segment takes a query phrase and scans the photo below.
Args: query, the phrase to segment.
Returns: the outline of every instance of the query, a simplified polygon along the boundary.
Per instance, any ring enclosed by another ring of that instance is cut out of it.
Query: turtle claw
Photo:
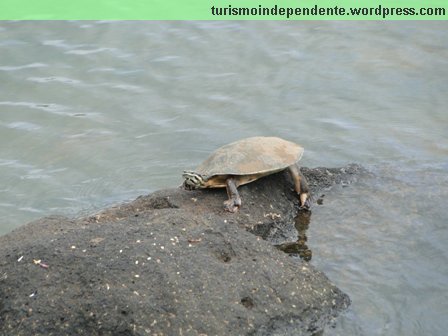
[[[311,206],[311,200],[309,196],[307,194],[306,196],[302,198],[302,194],[300,197],[300,202],[299,200],[300,205],[299,206],[299,210],[310,210]]]
[[[224,209],[229,212],[232,213],[236,213],[239,209],[241,205],[241,203],[239,203],[232,199],[230,199],[225,201],[224,202]]]
[[[310,211],[310,206],[308,202],[307,204],[306,204],[299,206],[299,210],[302,211]]]

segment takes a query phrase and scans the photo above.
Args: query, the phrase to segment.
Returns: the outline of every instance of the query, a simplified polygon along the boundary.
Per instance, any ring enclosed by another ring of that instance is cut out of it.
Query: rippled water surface
[[[239,138],[256,135],[277,135],[302,144],[306,149],[302,164],[309,166],[341,166],[354,161],[363,165],[373,173],[348,188],[337,187],[326,194],[323,205],[314,208],[307,242],[313,252],[312,263],[325,272],[353,301],[351,308],[326,335],[445,335],[448,327],[448,153],[448,22],[0,22],[0,235],[29,221],[50,214],[79,215],[162,188],[181,184],[180,171],[195,167],[214,148]]]

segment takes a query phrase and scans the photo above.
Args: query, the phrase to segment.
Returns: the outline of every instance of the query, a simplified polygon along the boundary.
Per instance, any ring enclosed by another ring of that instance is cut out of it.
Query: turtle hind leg
[[[237,186],[236,181],[234,178],[231,177],[226,180],[226,188],[229,199],[224,202],[224,204],[225,210],[233,213],[238,211],[238,210],[241,206],[241,199],[237,190]]]
[[[289,170],[293,179],[295,187],[295,190],[299,196],[300,208],[301,209],[309,209],[311,205],[309,188],[305,177],[301,174],[300,170],[296,163],[294,164],[289,167]]]

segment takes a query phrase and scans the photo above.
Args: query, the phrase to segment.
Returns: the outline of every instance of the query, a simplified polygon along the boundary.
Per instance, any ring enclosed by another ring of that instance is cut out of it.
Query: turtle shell
[[[262,176],[282,170],[299,161],[302,156],[304,149],[299,145],[289,141],[276,137],[252,137],[233,142],[218,149],[214,152],[201,164],[197,167],[196,172],[209,179],[215,176],[222,175],[237,175],[241,176],[248,175],[258,175]]]

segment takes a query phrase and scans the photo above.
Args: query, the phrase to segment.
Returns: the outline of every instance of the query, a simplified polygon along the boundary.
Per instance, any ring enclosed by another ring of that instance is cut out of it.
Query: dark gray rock
[[[293,227],[298,205],[288,173],[279,173],[239,188],[244,207],[236,214],[226,213],[221,206],[227,195],[224,190],[187,191],[179,189],[163,190],[141,197],[130,203],[107,209],[93,216],[75,219],[53,216],[30,223],[0,238],[0,335],[258,335],[310,335],[321,330],[349,305],[350,299],[330,282],[326,276],[304,261],[290,257],[259,236],[269,238],[272,227]],[[351,183],[362,170],[359,166],[351,165],[341,169],[303,169],[315,195],[335,183]]]

